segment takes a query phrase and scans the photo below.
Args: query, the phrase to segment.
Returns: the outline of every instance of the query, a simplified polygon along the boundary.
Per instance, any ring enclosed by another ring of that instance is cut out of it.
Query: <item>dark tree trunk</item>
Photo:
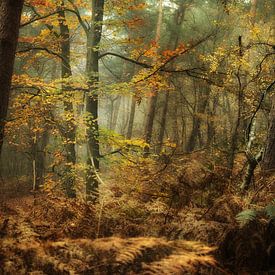
[[[158,137],[157,154],[161,153],[163,142],[165,131],[167,115],[169,99],[169,91],[167,91],[165,95],[164,105],[161,117],[160,128]]]
[[[187,152],[190,152],[194,150],[197,143],[197,141],[199,134],[201,121],[195,114],[196,118],[195,116],[193,120],[193,125],[191,133],[188,141],[187,148]]]
[[[89,158],[88,163],[90,167],[87,177],[86,187],[87,199],[89,200],[98,189],[98,181],[96,177],[96,172],[99,168],[99,159],[100,155],[98,138],[99,134],[98,117],[98,103],[97,84],[99,80],[99,57],[98,46],[101,40],[102,30],[102,25],[104,9],[104,0],[92,0],[92,17],[91,28],[87,32],[87,57],[86,72],[88,79],[88,83],[90,88],[90,92],[86,97],[86,112],[90,115],[91,119],[91,124],[87,132],[88,140],[88,152]]]
[[[219,97],[217,96],[215,96],[213,100],[213,107],[212,111],[210,105],[209,108],[208,116],[207,129],[207,147],[211,146],[213,142],[214,140],[215,142],[215,133],[216,135],[215,128],[215,124],[213,119],[216,114],[217,104],[218,106]]]
[[[36,174],[37,178],[37,180],[36,181],[38,186],[39,186],[43,185],[44,181],[45,170],[46,160],[46,152],[45,150],[48,143],[49,136],[48,133],[47,128],[43,133],[38,143],[38,150],[36,162],[37,170]]]
[[[242,89],[239,90],[238,99],[238,110],[236,123],[231,137],[231,146],[229,154],[228,161],[229,168],[232,172],[233,166],[234,168],[234,163],[236,152],[238,148],[238,145],[240,133],[241,120],[242,116],[243,100],[243,93]]]
[[[135,115],[136,107],[136,97],[134,96],[132,96],[131,105],[129,120],[127,132],[126,138],[129,139],[133,138],[132,137],[133,128]]]
[[[258,164],[262,159],[262,151],[260,151],[257,155],[256,157],[248,155],[248,164],[244,178],[243,182],[242,183],[241,188],[243,191],[247,191],[249,188],[251,184],[252,179],[254,175],[254,172]]]
[[[157,101],[157,96],[155,93],[150,99],[149,104],[149,108],[146,122],[145,131],[145,135],[144,133],[145,138],[145,142],[149,145],[151,142],[153,130],[153,126],[155,114]],[[144,155],[147,156],[149,152],[149,146],[146,146],[144,150]]]
[[[64,137],[66,140],[65,144],[66,156],[67,161],[65,173],[65,190],[68,197],[72,198],[76,197],[75,186],[74,167],[76,163],[76,153],[75,148],[76,130],[74,118],[66,122],[66,127],[64,133]],[[70,32],[68,27],[64,10],[62,10],[64,4],[62,1],[61,9],[59,13],[59,22],[61,42],[61,56],[62,54],[61,75],[62,79],[66,80],[65,79],[72,76],[72,72],[70,62]],[[62,84],[62,89],[65,96],[64,108],[70,115],[74,116],[74,112],[72,100],[72,96],[71,92],[68,94],[66,84]]]
[[[171,112],[172,120],[172,141],[175,145],[177,148],[179,144],[179,133],[178,116],[178,97],[177,90],[173,98],[173,103]]]
[[[267,139],[263,161],[263,167],[266,172],[274,172],[275,170],[275,95],[273,95],[272,102],[272,107],[270,112],[269,127]]]
[[[151,142],[153,131],[154,117],[155,117],[158,94],[158,90],[154,89],[152,95],[149,99],[149,105],[147,117],[146,121],[144,137],[145,141],[149,145],[144,148],[144,156],[147,156],[149,152],[149,146]],[[155,38],[156,44],[159,44],[161,32],[161,28],[163,12],[163,0],[159,0],[159,4],[158,17],[156,28],[156,34]],[[153,63],[157,62],[154,58]]]
[[[0,154],[2,149],[4,134],[4,129],[8,108],[10,93],[10,89],[16,50],[19,32],[20,21],[23,4],[24,0],[1,0],[0,3]]]
[[[188,141],[187,147],[187,151],[190,152],[194,150],[198,141],[200,136],[200,132],[201,124],[202,120],[200,116],[201,114],[205,114],[206,109],[209,98],[210,92],[210,87],[208,86],[207,85],[205,90],[204,88],[199,94],[199,100],[197,110],[198,115],[194,114],[193,123],[193,125],[190,137]]]

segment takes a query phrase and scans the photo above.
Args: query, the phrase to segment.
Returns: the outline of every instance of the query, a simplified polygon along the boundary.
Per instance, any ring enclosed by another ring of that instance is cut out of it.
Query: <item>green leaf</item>
[[[236,219],[241,226],[243,226],[249,222],[255,220],[256,216],[257,216],[257,212],[256,211],[251,209],[246,209],[248,210],[245,210],[239,213],[236,217]]]
[[[274,219],[275,217],[275,204],[270,204],[265,207],[265,212],[270,219]]]

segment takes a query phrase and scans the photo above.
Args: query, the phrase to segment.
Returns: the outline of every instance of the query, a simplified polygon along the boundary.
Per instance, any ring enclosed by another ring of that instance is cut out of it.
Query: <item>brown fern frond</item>
[[[183,274],[183,272],[191,272],[192,275],[196,270],[199,266],[216,266],[216,261],[208,254],[213,252],[214,248],[210,248],[202,244],[197,242],[185,241],[174,241],[169,243],[174,249],[173,253],[168,256],[163,258],[158,261],[153,262],[144,266],[144,274]]]
[[[205,265],[205,266],[210,265],[214,266],[216,263],[214,259],[213,261],[213,258],[209,256],[199,255],[195,253],[184,253],[180,254],[172,255],[159,261],[146,266],[144,266],[145,270],[143,274],[150,275],[157,274],[159,275],[164,274],[168,275],[169,274],[174,275],[179,274],[183,274],[183,272],[190,272],[195,273],[195,272],[198,267],[198,266]]]
[[[7,239],[0,242],[0,272],[6,273],[12,271],[16,274],[25,274],[29,272],[43,272],[47,274],[82,274],[84,273],[95,274],[174,274],[184,271],[192,272],[201,266],[209,265],[214,266],[215,262],[210,253],[214,250],[198,243],[183,241],[166,241],[165,239],[151,238],[137,238],[123,239],[114,237],[112,238],[106,238],[93,241],[88,239],[75,239],[77,240],[66,239],[61,241],[41,243],[33,241],[33,243],[25,241],[19,245],[15,240]],[[162,273],[166,271],[171,273]]]

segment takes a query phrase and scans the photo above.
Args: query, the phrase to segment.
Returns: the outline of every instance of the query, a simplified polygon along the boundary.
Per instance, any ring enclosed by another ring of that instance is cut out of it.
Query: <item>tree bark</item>
[[[269,123],[269,127],[266,145],[263,160],[263,169],[267,172],[274,172],[275,170],[275,95],[273,95],[272,102],[272,107],[270,113]]]
[[[215,143],[215,135],[216,133],[215,128],[215,124],[213,120],[213,118],[216,114],[217,104],[218,106],[219,97],[217,96],[215,96],[213,100],[213,107],[212,111],[211,108],[208,103],[209,110],[208,113],[207,130],[207,147],[211,146],[213,144],[213,140]]]
[[[129,117],[129,121],[126,137],[127,139],[131,139],[132,137],[133,128],[135,115],[136,107],[136,97],[134,96],[132,96],[131,103],[130,113]]]
[[[90,167],[87,177],[86,188],[87,199],[90,200],[94,193],[97,192],[98,186],[98,182],[95,170],[99,170],[99,159],[100,155],[98,138],[99,134],[98,117],[98,96],[96,87],[99,80],[99,54],[98,47],[101,40],[102,30],[102,25],[104,10],[104,0],[92,0],[92,15],[91,26],[87,32],[87,54],[86,73],[88,78],[88,82],[90,90],[86,97],[86,112],[90,117],[91,121],[87,133],[88,153],[89,157],[88,164]]]
[[[65,172],[65,190],[68,197],[72,198],[76,197],[75,184],[74,167],[76,163],[76,153],[75,146],[76,132],[76,128],[74,118],[74,112],[72,100],[73,97],[71,92],[67,93],[67,85],[63,83],[62,88],[65,97],[64,108],[65,112],[66,112],[73,116],[73,119],[66,121],[66,125],[64,133],[65,142],[66,158],[67,162]],[[71,60],[70,51],[71,46],[70,41],[70,31],[68,27],[64,10],[63,9],[64,3],[62,0],[61,9],[59,15],[59,23],[61,43],[61,52],[62,58],[61,71],[61,75],[62,79],[66,81],[66,79],[72,76],[72,73],[70,61]]]
[[[49,136],[48,133],[48,129],[46,128],[39,140],[37,146],[38,147],[36,159],[36,170],[37,170],[36,174],[37,182],[38,186],[39,186],[43,185],[44,181],[45,170],[46,160],[46,147],[48,143]]]
[[[110,129],[115,131],[117,126],[118,119],[121,105],[123,99],[122,96],[117,96],[117,99],[115,103],[114,104],[113,117],[112,121],[112,125]]]
[[[206,89],[203,89],[203,91],[199,93],[199,100],[197,110],[197,112],[199,115],[194,114],[192,131],[188,141],[187,147],[187,151],[190,152],[194,150],[198,141],[200,133],[201,124],[202,120],[200,116],[201,114],[205,114],[206,109],[209,99],[210,91],[211,91],[209,86],[206,86]]]
[[[185,7],[186,3],[182,2],[178,7],[178,8],[175,13],[175,17],[174,19],[176,28],[171,32],[170,42],[171,41],[175,42],[172,46],[172,50],[176,50],[178,46],[180,35],[180,29],[184,21],[185,11]],[[170,94],[168,90],[165,95],[165,99],[161,120],[160,128],[158,138],[158,143],[157,150],[156,148],[157,153],[160,153],[162,148],[164,135],[165,131],[167,117],[168,105]],[[173,121],[173,128],[172,126],[173,134],[173,139],[172,141],[176,143],[176,146],[178,146],[179,140],[178,125],[177,121],[178,115],[177,96],[175,93],[174,98],[174,103],[172,115]]]
[[[18,39],[20,22],[23,5],[24,0],[1,0],[0,3],[0,154],[2,149],[4,134],[4,128],[8,109],[10,93],[11,82],[17,44]]]
[[[158,143],[156,151],[158,155],[159,153],[160,155],[162,148],[165,131],[167,115],[169,99],[169,92],[168,90],[165,94],[164,105],[162,112],[160,124],[160,128],[158,138]]]
[[[156,110],[157,98],[158,96],[157,91],[153,91],[153,95],[150,97],[149,101],[149,105],[147,118],[145,128],[145,132],[144,136],[145,138],[145,142],[149,145],[151,142],[153,130],[154,119]],[[159,6],[158,19],[157,23],[155,41],[157,45],[159,44],[161,32],[161,28],[163,12],[163,0],[159,0]],[[149,152],[149,146],[146,146],[144,151],[144,155],[147,156]]]

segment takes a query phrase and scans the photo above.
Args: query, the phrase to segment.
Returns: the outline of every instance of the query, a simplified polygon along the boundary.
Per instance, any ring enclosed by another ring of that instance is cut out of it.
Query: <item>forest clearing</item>
[[[0,274],[18,275],[23,274],[157,274],[275,274],[275,96],[274,89],[275,25],[274,20],[275,2],[271,0],[15,0],[0,0],[0,258]]]

